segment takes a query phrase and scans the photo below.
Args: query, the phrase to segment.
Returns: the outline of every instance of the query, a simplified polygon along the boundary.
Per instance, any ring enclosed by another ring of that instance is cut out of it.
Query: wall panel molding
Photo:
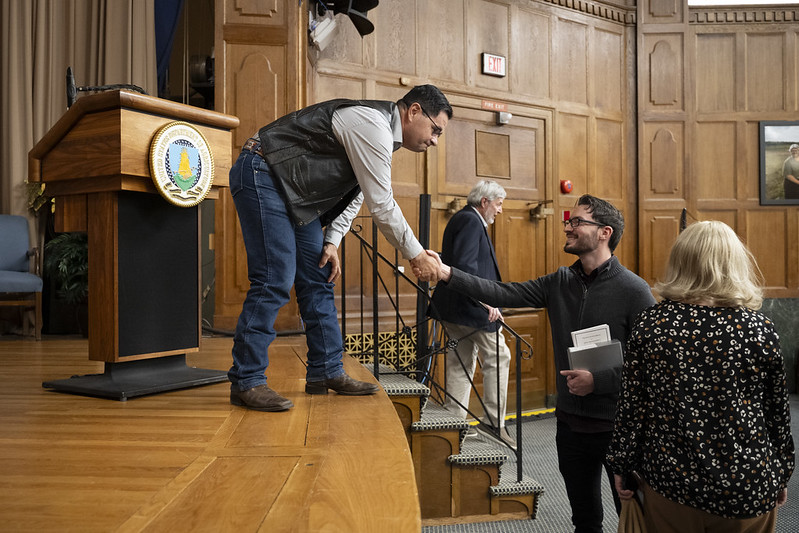
[[[541,3],[546,3],[576,11],[585,14],[627,25],[634,25],[636,22],[636,16],[635,7],[627,9],[617,6],[612,6],[598,2],[594,2],[585,0],[541,0]]]
[[[799,22],[799,11],[796,7],[766,6],[757,7],[749,6],[742,6],[728,9],[718,7],[710,8],[691,8],[689,12],[689,24],[758,24]]]
[[[650,144],[650,154],[651,192],[658,194],[673,194],[679,191],[678,184],[681,176],[679,164],[680,147],[673,132],[666,128],[660,128],[655,134]]]

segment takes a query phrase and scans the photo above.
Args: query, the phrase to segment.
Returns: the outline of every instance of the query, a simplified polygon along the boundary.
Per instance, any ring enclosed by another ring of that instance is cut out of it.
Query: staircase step
[[[460,453],[449,456],[448,460],[452,464],[473,466],[476,465],[501,465],[505,463],[509,460],[509,456],[505,451],[505,446],[493,440],[478,433],[478,434],[463,439],[461,443],[461,449]]]
[[[502,496],[513,495],[530,494],[543,495],[545,491],[544,487],[540,483],[529,477],[523,476],[521,481],[517,481],[514,475],[511,480],[505,481],[501,479],[498,484],[489,488],[492,496]]]
[[[534,480],[526,477],[519,481],[510,472],[509,467],[515,467],[515,456],[511,457],[505,445],[482,433],[466,435],[471,426],[465,419],[453,415],[441,405],[429,399],[431,389],[387,365],[381,364],[379,368],[379,382],[393,402],[408,437],[415,465],[423,517],[429,524],[446,523],[451,520],[486,521],[536,518],[540,496],[545,492],[543,486]],[[373,365],[365,365],[370,371],[374,371]]]
[[[411,426],[412,431],[449,430],[459,430],[463,432],[468,429],[469,425],[465,419],[452,415],[447,409],[433,402],[428,402],[424,407],[421,416],[421,420],[414,422]]]
[[[496,501],[499,507],[499,513],[505,513],[510,512],[522,514],[532,519],[536,519],[541,497],[545,491],[544,487],[539,483],[533,479],[523,475],[521,481],[516,481],[516,475],[510,476],[506,476],[507,481],[502,480],[503,477],[500,473],[500,482],[489,487],[489,492],[492,500]]]
[[[385,372],[381,364],[379,378],[379,382],[389,396],[418,396],[426,399],[430,393],[430,388],[404,375],[397,373],[389,367],[385,367]]]

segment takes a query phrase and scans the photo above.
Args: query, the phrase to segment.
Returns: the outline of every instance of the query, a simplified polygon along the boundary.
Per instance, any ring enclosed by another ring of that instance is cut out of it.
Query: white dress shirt
[[[378,228],[392,246],[399,250],[405,259],[411,259],[424,251],[407,222],[393,196],[391,185],[391,169],[392,155],[402,144],[402,133],[399,110],[395,109],[390,123],[381,112],[370,107],[360,106],[348,106],[337,110],[332,117],[332,130],[337,139],[344,147],[360,187],[361,191],[341,214],[326,227],[325,242],[339,246],[364,201]]]

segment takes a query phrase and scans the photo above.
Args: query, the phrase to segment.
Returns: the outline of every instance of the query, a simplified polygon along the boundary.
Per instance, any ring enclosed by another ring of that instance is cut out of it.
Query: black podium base
[[[185,354],[171,356],[118,363],[105,363],[105,370],[103,374],[93,374],[73,377],[60,380],[43,382],[42,387],[56,391],[125,401],[130,398],[227,381],[227,371],[204,369],[186,366]]]

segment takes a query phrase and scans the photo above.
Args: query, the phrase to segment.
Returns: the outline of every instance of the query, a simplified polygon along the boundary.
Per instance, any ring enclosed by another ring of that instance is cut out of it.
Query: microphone
[[[75,81],[73,73],[71,67],[67,67],[66,80],[66,86],[67,108],[71,107],[75,103],[77,94],[77,89],[75,85]]]
[[[687,209],[683,208],[680,218],[679,227],[679,231],[680,233],[687,228]]]
[[[75,103],[77,97],[77,93],[81,91],[90,91],[94,92],[111,90],[124,89],[135,91],[145,95],[148,94],[142,88],[136,85],[128,84],[116,84],[96,86],[76,86],[73,72],[71,67],[67,67],[66,82],[67,109]]]

